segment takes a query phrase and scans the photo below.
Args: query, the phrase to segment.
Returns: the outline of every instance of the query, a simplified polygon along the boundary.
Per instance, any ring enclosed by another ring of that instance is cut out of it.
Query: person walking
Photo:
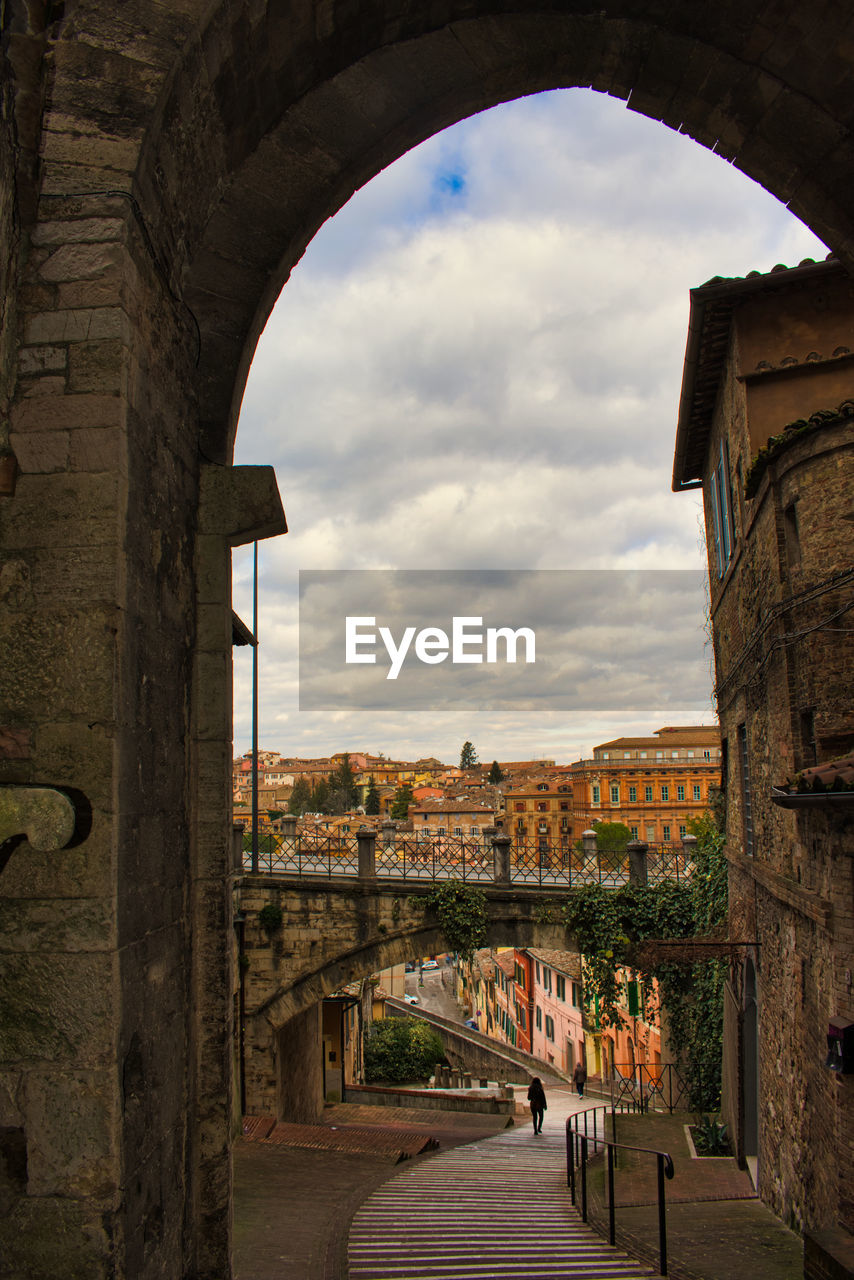
[[[586,1066],[582,1060],[579,1060],[575,1067],[573,1074],[574,1083],[575,1083],[579,1097],[583,1097],[584,1089],[587,1079],[587,1071]]]
[[[534,1135],[542,1133],[542,1127],[544,1112],[547,1107],[545,1093],[540,1078],[535,1076],[531,1082],[527,1095],[532,1114]]]

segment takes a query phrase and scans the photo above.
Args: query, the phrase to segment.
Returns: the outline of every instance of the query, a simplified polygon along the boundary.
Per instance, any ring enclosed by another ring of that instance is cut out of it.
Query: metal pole
[[[253,572],[253,681],[252,704],[252,825],[251,871],[256,874],[259,869],[258,795],[258,544],[257,539],[254,543]]]
[[[662,1153],[657,1153],[658,1210],[659,1218],[660,1264],[660,1273],[662,1277],[667,1277],[667,1252],[666,1229],[665,1194],[664,1171],[664,1157]]]
[[[582,1193],[582,1220],[586,1223],[588,1218],[587,1209],[587,1136],[581,1136],[581,1171]]]
[[[607,1144],[608,1182],[609,1208],[609,1240],[611,1245],[615,1246],[615,1212],[614,1189],[614,1149],[611,1144]]]

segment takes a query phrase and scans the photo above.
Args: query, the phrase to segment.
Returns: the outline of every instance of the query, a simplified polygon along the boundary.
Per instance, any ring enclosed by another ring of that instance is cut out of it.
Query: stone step
[[[538,1139],[532,1147],[530,1134],[519,1129],[438,1154],[406,1169],[376,1190],[355,1215],[349,1237],[349,1280],[646,1280],[654,1273],[606,1244],[586,1225],[572,1207],[566,1185],[565,1149],[563,1135]]]

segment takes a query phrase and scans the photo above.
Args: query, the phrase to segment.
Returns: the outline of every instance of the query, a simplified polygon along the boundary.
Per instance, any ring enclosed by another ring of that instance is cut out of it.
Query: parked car
[[[407,1004],[413,1005],[417,1005],[420,1003],[418,997],[412,994],[404,994],[404,999]]]
[[[423,970],[435,970],[440,967],[437,961],[433,959],[428,959],[423,962],[422,967]]]

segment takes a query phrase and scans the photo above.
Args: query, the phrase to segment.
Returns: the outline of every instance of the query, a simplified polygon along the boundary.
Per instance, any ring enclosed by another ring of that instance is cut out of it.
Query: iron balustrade
[[[485,884],[502,883],[541,888],[570,888],[596,884],[616,890],[634,882],[654,884],[689,879],[692,870],[691,845],[641,845],[643,870],[640,882],[630,857],[631,847],[621,850],[595,850],[588,839],[583,850],[565,847],[552,840],[526,840],[500,832],[467,837],[361,831],[375,842],[374,873],[380,879],[433,882],[452,879]],[[354,832],[340,832],[295,834],[269,832],[259,835],[257,865],[253,865],[251,850],[244,847],[243,870],[272,875],[323,878],[359,876],[359,836]]]
[[[627,1064],[614,1064],[609,1079],[611,1104],[620,1107],[627,1105],[642,1113],[659,1108],[671,1114],[676,1110],[689,1109],[689,1085],[674,1064]]]
[[[588,1222],[587,1169],[589,1143],[595,1148],[604,1147],[607,1153],[607,1172],[609,1223],[609,1242],[613,1247],[616,1243],[616,1213],[614,1187],[614,1150],[620,1150],[655,1156],[657,1167],[657,1194],[659,1237],[659,1269],[662,1276],[667,1276],[667,1249],[665,1179],[672,1180],[674,1176],[674,1166],[670,1154],[659,1150],[616,1142],[616,1108],[606,1104],[586,1109],[567,1118],[566,1127],[567,1184],[570,1188],[572,1206],[576,1205],[576,1164],[580,1170],[582,1212],[582,1222]],[[606,1115],[611,1114],[613,1140],[596,1137],[596,1112],[603,1112],[602,1131],[604,1136]],[[588,1133],[587,1116],[593,1114],[593,1134]],[[584,1118],[584,1133],[580,1132],[578,1125],[579,1116]]]

